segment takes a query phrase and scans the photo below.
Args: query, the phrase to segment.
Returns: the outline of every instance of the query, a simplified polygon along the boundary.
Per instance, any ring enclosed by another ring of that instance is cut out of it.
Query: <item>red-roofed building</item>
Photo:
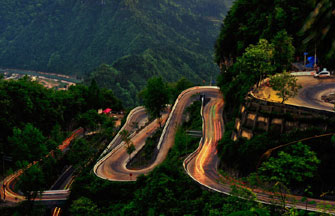
[[[102,112],[105,114],[110,114],[112,110],[113,109],[107,108]]]

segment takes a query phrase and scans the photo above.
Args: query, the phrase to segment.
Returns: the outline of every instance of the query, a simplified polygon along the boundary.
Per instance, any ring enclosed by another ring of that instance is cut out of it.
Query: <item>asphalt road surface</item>
[[[219,159],[217,155],[217,143],[221,138],[224,131],[224,125],[222,117],[222,111],[224,103],[222,95],[217,87],[193,87],[180,94],[169,116],[167,114],[163,115],[163,124],[166,120],[161,140],[158,146],[158,154],[155,161],[148,167],[143,169],[133,170],[127,168],[129,158],[119,133],[113,140],[106,149],[102,157],[94,167],[94,171],[97,176],[104,179],[114,181],[135,181],[138,176],[142,174],[146,174],[153,170],[156,166],[163,162],[166,157],[169,150],[173,146],[177,126],[182,123],[184,110],[194,101],[199,99],[199,94],[203,94],[210,100],[203,108],[203,137],[200,142],[198,149],[185,159],[184,163],[184,167],[187,173],[198,183],[215,191],[227,194],[231,193],[231,186],[236,185],[252,191],[256,194],[258,201],[266,203],[273,203],[279,204],[280,198],[271,198],[274,194],[256,189],[249,188],[241,182],[229,177],[224,177],[218,173],[217,167],[219,163]],[[312,77],[299,77],[298,81],[303,87],[299,92],[298,96],[287,101],[287,104],[331,111],[334,106],[320,100],[322,95],[331,92],[335,89],[335,80],[331,79],[316,79]],[[147,116],[143,107],[137,107],[130,114],[125,125],[120,131],[127,130],[131,132],[132,136],[132,140],[137,150],[130,156],[132,157],[142,148],[145,143],[146,138],[153,134],[155,130],[160,126],[157,120],[148,124]],[[278,102],[280,101],[271,88],[264,87],[256,96],[260,98]],[[287,195],[288,199],[287,205],[293,205],[297,208],[302,209],[306,208],[305,203],[296,203],[292,204],[292,200],[301,200],[302,197],[297,196]],[[45,199],[52,200],[64,191],[45,192]],[[335,206],[335,202],[311,199],[307,200],[330,205]],[[307,209],[313,211],[318,211],[317,205],[308,205]],[[14,201],[18,199],[17,195],[8,193],[8,198]],[[144,127],[137,134],[135,126],[136,122],[140,127]]]
[[[203,108],[203,136],[199,144],[198,149],[187,157],[184,162],[184,167],[187,174],[201,185],[218,192],[226,194],[230,194],[232,185],[254,192],[259,202],[278,205],[282,204],[280,193],[275,194],[255,188],[250,188],[243,183],[231,177],[227,176],[223,177],[218,171],[219,159],[217,155],[217,144],[224,132],[224,125],[222,117],[222,112],[224,103],[223,98],[218,88],[208,87],[196,87],[184,91],[178,98],[165,126],[165,134],[162,134],[163,138],[156,161],[150,167],[139,170],[130,170],[126,168],[128,162],[126,153],[123,147],[117,157],[112,155],[115,153],[111,153],[97,163],[94,170],[97,175],[102,178],[115,181],[135,181],[137,176],[141,174],[147,174],[165,159],[168,151],[173,144],[177,125],[181,124],[183,112],[188,105],[199,98],[193,96],[202,93],[209,100]],[[326,109],[322,104],[315,102],[315,98],[332,88],[333,84],[331,80],[314,80],[314,78],[306,77],[298,80],[303,84],[304,88],[300,90],[299,95],[295,98],[291,99],[290,103],[300,106],[313,107],[317,107],[320,109]],[[318,204],[335,206],[335,202],[313,199],[308,198],[308,202],[315,200],[316,204],[306,206],[306,202],[299,202],[303,197],[286,194],[286,206],[293,206],[299,209],[307,209],[311,211],[320,211]],[[147,136],[151,134],[153,129],[150,125],[138,134],[139,138],[134,137],[134,142],[143,143]],[[151,124],[157,125],[156,122]]]
[[[217,95],[219,91],[217,87],[193,87],[182,92],[179,96],[169,116],[162,135],[161,145],[158,145],[158,153],[155,161],[148,167],[141,169],[132,170],[127,168],[127,164],[129,161],[129,156],[125,150],[124,144],[119,140],[117,140],[113,143],[114,149],[111,151],[96,164],[94,168],[94,171],[97,176],[104,179],[114,181],[135,181],[138,176],[142,174],[146,174],[153,170],[158,165],[163,162],[166,157],[169,150],[174,143],[174,139],[177,128],[177,126],[181,124],[183,119],[182,119],[185,108],[189,106],[192,102],[199,99],[199,93],[210,95]],[[150,124],[131,139],[137,149],[140,149],[145,143],[146,138],[150,136],[156,130],[159,125],[156,120]],[[126,124],[132,125],[131,120]],[[168,117],[167,116],[164,116],[164,120]]]
[[[332,111],[335,105],[328,103],[321,100],[321,96],[330,93],[335,92],[335,78],[322,78],[318,79],[311,76],[297,76],[297,83],[303,87],[299,91],[297,96],[293,98],[290,98],[284,103],[287,104],[321,110]],[[255,97],[257,98],[280,103],[281,99],[277,96],[275,91],[271,87],[265,86],[260,87],[257,92],[254,92]]]
[[[23,172],[34,164],[38,163],[40,161],[35,161],[27,166],[26,168],[23,168],[10,175],[5,178],[3,182],[1,182],[0,193],[1,198],[7,202],[12,202],[17,203],[26,200],[25,196],[15,190],[15,186],[17,182],[19,176],[23,174]],[[67,200],[70,193],[69,188],[73,181],[73,175],[72,177],[73,170],[69,169],[64,175],[62,179],[59,180],[58,185],[51,189],[52,190],[45,191],[34,200],[36,201],[62,201]],[[82,135],[84,131],[83,132],[83,128],[79,128],[73,132],[68,138],[63,141],[61,145],[58,146],[58,149],[64,152],[69,146],[72,140]],[[52,156],[52,150],[48,155],[44,156],[47,157]]]
[[[226,194],[231,194],[231,186],[235,185],[236,186],[253,192],[256,196],[259,202],[270,204],[283,205],[281,199],[284,195],[280,193],[272,193],[258,189],[248,187],[242,182],[230,177],[224,177],[218,173],[218,169],[219,159],[217,155],[217,143],[221,138],[224,131],[222,115],[223,101],[222,97],[218,93],[216,96],[211,98],[210,102],[205,105],[203,109],[203,137],[199,144],[198,149],[186,158],[183,165],[188,175],[200,184],[212,190]],[[298,97],[290,99],[290,104],[300,106],[305,106],[311,108],[321,109],[331,111],[333,106],[326,103],[318,99],[324,94],[334,90],[335,84],[334,80],[330,79],[324,80],[315,79],[311,77],[299,77],[299,82],[303,87],[299,92]],[[291,206],[300,209],[319,212],[323,210],[318,206],[335,206],[335,202],[308,198],[308,202],[314,201],[316,203],[306,205],[306,202],[299,201],[304,197],[285,194],[286,202],[285,206]],[[266,89],[265,92],[270,92],[270,97],[274,94],[273,90]],[[326,211],[333,214],[335,213],[334,209]]]

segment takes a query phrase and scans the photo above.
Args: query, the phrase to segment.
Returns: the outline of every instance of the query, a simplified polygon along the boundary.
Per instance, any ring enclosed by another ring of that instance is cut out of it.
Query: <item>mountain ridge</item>
[[[220,25],[216,20],[222,20],[232,0],[217,1],[211,0],[188,0],[180,2],[173,0],[156,1],[152,0],[124,0],[118,1],[102,0],[44,0],[32,1],[6,0],[0,2],[0,63],[0,67],[19,68],[74,75],[87,78],[95,78],[89,74],[102,64],[117,65],[119,61],[124,62],[124,57],[133,58],[140,56],[149,57],[142,59],[149,60],[143,65],[149,65],[154,61],[156,70],[150,73],[161,75],[164,79],[174,81],[183,76],[195,82],[200,82],[204,79],[208,79],[211,74],[216,75],[219,71],[217,67],[213,62],[213,49],[216,37],[219,31]],[[129,64],[118,70],[131,81],[135,81],[127,75],[128,69],[136,66]],[[117,91],[116,83],[110,82],[105,86]],[[148,73],[149,68],[141,67],[137,74]],[[163,68],[170,68],[174,74],[172,78],[168,75],[169,71]],[[146,84],[142,81],[136,88],[140,89]],[[126,85],[121,87],[127,90],[129,86]],[[131,97],[137,96],[131,93]],[[161,64],[166,67],[159,66]]]

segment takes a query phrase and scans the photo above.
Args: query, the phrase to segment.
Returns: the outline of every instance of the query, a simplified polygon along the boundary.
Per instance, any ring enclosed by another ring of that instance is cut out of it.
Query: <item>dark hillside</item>
[[[203,79],[209,80],[210,75],[216,76],[218,68],[213,64],[212,55],[215,38],[218,33],[221,21],[232,1],[228,0],[217,1],[211,0],[160,1],[154,0],[122,0],[118,1],[106,0],[41,0],[35,1],[5,0],[0,2],[0,67],[21,68],[83,76],[87,75],[101,64],[107,64],[115,66],[120,72],[120,77],[124,76],[139,89],[145,80],[153,74],[162,75],[165,79],[174,81],[183,76],[195,82],[199,82]],[[115,89],[116,83],[109,81],[108,87]],[[129,86],[120,82],[121,87],[128,90]],[[137,67],[139,57],[143,65]],[[129,77],[129,73],[136,75]],[[137,86],[136,82],[142,84]]]

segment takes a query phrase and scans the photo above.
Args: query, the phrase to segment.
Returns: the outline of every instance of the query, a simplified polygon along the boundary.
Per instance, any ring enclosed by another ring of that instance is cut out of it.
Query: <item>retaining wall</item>
[[[320,110],[310,108],[284,104],[280,104],[266,101],[256,98],[251,95],[248,95],[240,109],[240,113],[239,117],[235,119],[235,130],[232,136],[233,140],[243,137],[249,139],[258,134],[271,131],[277,133],[283,133],[291,131],[297,128],[302,129],[306,129],[312,127],[321,128],[319,129],[326,130],[332,128],[335,130],[335,113],[330,111]]]

